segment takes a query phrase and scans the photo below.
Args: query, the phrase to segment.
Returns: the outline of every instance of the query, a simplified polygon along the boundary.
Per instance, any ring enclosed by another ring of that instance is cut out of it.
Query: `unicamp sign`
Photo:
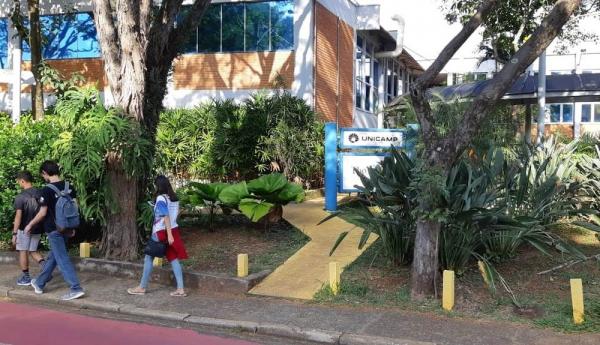
[[[378,129],[356,128],[341,128],[341,148],[363,149],[384,148],[388,148],[392,146],[399,147],[403,146],[404,142],[404,135],[405,131],[400,129]]]

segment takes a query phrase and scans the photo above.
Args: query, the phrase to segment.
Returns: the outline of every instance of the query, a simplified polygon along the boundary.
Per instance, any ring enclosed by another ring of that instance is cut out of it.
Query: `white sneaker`
[[[33,287],[36,294],[43,294],[43,290],[37,285],[36,279],[31,279],[31,284],[29,284]]]
[[[84,291],[72,291],[68,293],[61,297],[61,300],[66,301],[67,301],[79,298],[85,295]]]

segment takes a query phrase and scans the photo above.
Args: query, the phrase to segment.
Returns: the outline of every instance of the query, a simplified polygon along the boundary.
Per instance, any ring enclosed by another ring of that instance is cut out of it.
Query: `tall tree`
[[[21,0],[13,0],[13,7],[11,15],[11,19],[13,26],[16,30],[19,37],[20,50],[22,47],[22,42],[25,41],[29,42],[31,57],[31,67],[35,82],[35,85],[32,85],[32,114],[36,121],[44,117],[43,88],[42,77],[40,71],[42,60],[42,38],[40,25],[39,4],[39,0],[27,0],[28,8],[28,18],[29,25],[26,24],[26,20],[21,11]]]
[[[42,50],[40,16],[40,5],[39,0],[28,0],[29,26],[29,43],[31,54],[31,69],[34,77],[35,83],[32,87],[32,115],[37,120],[44,118],[44,111],[43,88],[41,72],[42,54]]]
[[[483,23],[482,39],[480,48],[484,53],[483,60],[493,59],[501,63],[506,63],[536,29],[543,18],[553,7],[555,0],[506,0],[498,3],[494,11],[484,18]],[[600,39],[597,35],[580,26],[580,18],[584,16],[598,16],[600,11],[600,0],[583,0],[580,7],[560,33],[557,48],[562,51],[579,42]],[[457,22],[466,23],[482,1],[478,0],[443,0],[443,7],[447,20],[451,23]]]
[[[441,124],[436,119],[426,97],[426,90],[432,86],[437,76],[458,50],[503,0],[485,0],[465,24],[460,32],[445,47],[434,62],[416,81],[410,88],[410,97],[418,119],[424,143],[423,157],[419,180],[416,185],[421,197],[418,211],[421,218],[417,223],[414,257],[411,278],[411,295],[418,299],[435,293],[438,270],[438,246],[443,210],[440,202],[448,171],[472,140],[491,110],[515,81],[553,41],[570,18],[578,10],[582,0],[557,0],[553,8],[534,31],[531,36],[507,62],[499,73],[483,88],[463,115],[460,125],[447,131],[445,135],[440,134]]]
[[[153,0],[93,0],[94,17],[104,61],[104,67],[111,92],[117,106],[121,107],[126,114],[142,125],[148,138],[154,142],[160,112],[167,87],[167,78],[173,62],[187,38],[187,34],[195,29],[211,0],[196,0],[183,12],[182,0],[163,0],[155,11]],[[136,221],[137,209],[141,183],[136,178],[128,176],[123,169],[123,157],[115,154],[108,156],[107,162],[109,183],[117,209],[116,213],[109,217],[102,241],[101,249],[106,257],[132,258],[138,254],[139,238]],[[175,23],[177,18],[182,18],[181,24],[176,27]]]

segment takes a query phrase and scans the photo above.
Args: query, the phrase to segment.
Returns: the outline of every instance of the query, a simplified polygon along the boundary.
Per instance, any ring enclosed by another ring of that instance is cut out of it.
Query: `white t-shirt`
[[[164,195],[159,195],[156,200],[156,203],[154,207],[154,221],[153,225],[152,234],[162,230],[166,230],[166,226],[164,221],[164,217],[168,215],[170,219],[171,228],[178,228],[177,219],[179,212],[179,202],[173,202],[169,200],[168,196]]]

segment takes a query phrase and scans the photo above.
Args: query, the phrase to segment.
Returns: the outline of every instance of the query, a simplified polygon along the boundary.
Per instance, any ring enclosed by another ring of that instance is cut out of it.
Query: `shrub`
[[[0,119],[0,161],[0,231],[12,231],[12,222],[14,217],[13,204],[14,197],[19,193],[18,187],[15,183],[15,175],[22,170],[30,170],[34,176],[38,176],[39,167],[43,161],[52,157],[51,144],[58,136],[60,129],[55,118],[48,117],[43,121],[35,122],[28,116],[22,117],[19,124],[13,125],[9,117],[2,115]],[[44,182],[37,178],[36,184],[40,185]]]

